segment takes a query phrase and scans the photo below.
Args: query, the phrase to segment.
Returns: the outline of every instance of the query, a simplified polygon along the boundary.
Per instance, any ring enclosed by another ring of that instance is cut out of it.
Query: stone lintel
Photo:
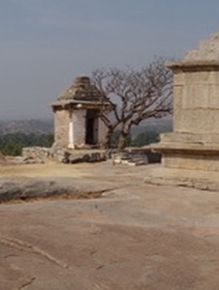
[[[219,71],[219,61],[210,60],[208,61],[199,61],[196,60],[192,61],[180,61],[170,62],[166,63],[166,66],[176,73],[179,72],[183,72],[206,71]]]
[[[202,134],[194,133],[172,132],[168,133],[165,133],[160,135],[161,141],[161,143],[178,143],[183,144],[187,143],[191,144],[206,144],[204,145],[211,144],[215,144],[219,146],[219,134],[213,133],[206,133]]]
[[[219,157],[219,144],[207,144],[187,143],[178,143],[174,142],[172,143],[161,143],[152,145],[151,148],[154,152],[162,153],[166,153],[185,154],[204,155],[218,155]]]
[[[106,102],[99,102],[77,101],[59,101],[52,104],[51,105],[53,109],[53,111],[67,109],[79,110],[84,109],[100,109],[105,107],[110,107],[110,104]]]

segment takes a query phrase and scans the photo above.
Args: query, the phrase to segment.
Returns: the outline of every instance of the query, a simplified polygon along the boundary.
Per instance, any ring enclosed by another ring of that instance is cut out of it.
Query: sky
[[[81,0],[0,0],[0,120],[11,119],[33,119],[37,118],[46,119],[52,118],[52,112],[50,105],[64,88],[69,87],[77,75],[90,75],[92,71],[100,67],[122,67],[131,66],[136,67],[146,65],[156,56],[174,59],[181,59],[186,51],[197,47],[200,41],[208,37],[211,33],[219,31],[219,0],[213,0]]]

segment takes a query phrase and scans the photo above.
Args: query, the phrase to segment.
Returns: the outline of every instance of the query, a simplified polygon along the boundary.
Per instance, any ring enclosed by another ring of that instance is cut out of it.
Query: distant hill
[[[19,133],[29,134],[33,133],[37,135],[48,134],[52,134],[53,132],[53,120],[41,120],[34,119],[30,120],[18,120],[4,121],[0,121],[0,135]],[[142,133],[149,130],[150,131],[155,131],[159,133],[167,132],[172,131],[172,119],[170,118],[165,118],[161,119],[153,119],[142,122],[139,126],[133,128],[131,134],[133,138]]]
[[[4,121],[0,121],[0,135],[18,133],[30,134],[33,133],[37,135],[48,134],[54,133],[53,132],[53,121],[51,120],[38,120],[33,119],[31,120],[20,120]]]
[[[165,117],[167,118],[157,119],[150,119],[143,122],[138,126],[133,128],[131,134],[133,139],[134,138],[138,136],[138,135],[145,132],[146,131],[156,131],[158,134],[172,131],[172,118],[170,117]]]

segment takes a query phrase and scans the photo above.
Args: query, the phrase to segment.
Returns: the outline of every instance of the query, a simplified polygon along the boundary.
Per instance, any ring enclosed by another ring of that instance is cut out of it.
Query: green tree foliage
[[[137,135],[137,136],[132,142],[132,146],[136,146],[138,147],[148,145],[152,143],[156,143],[159,142],[159,133],[155,130],[148,130],[144,132]]]
[[[45,134],[39,135],[33,133],[29,134],[17,133],[12,133],[14,134],[9,134],[1,135],[0,138],[0,150],[3,154],[8,155],[16,156],[21,155],[22,149],[24,147],[38,146],[47,147],[51,147],[53,140],[54,139],[52,134],[48,135]]]
[[[118,130],[114,132],[112,136],[112,146],[113,148],[117,148],[120,141],[121,132],[122,131]],[[130,135],[129,135],[126,140],[126,146],[131,146],[132,144],[132,139]]]
[[[151,144],[151,143],[155,143],[159,142],[159,135],[160,133],[154,128],[146,128],[144,132],[140,133],[134,138],[132,137],[134,136],[129,135],[126,140],[126,146],[130,146],[139,147]],[[112,147],[118,147],[120,140],[121,131],[117,130],[119,131],[115,131],[112,137]]]

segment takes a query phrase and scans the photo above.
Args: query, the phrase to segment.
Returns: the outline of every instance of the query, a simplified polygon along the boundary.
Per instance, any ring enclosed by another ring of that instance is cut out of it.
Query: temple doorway
[[[86,115],[86,144],[91,145],[96,145],[98,142],[98,112],[99,111],[95,110],[88,109]]]

